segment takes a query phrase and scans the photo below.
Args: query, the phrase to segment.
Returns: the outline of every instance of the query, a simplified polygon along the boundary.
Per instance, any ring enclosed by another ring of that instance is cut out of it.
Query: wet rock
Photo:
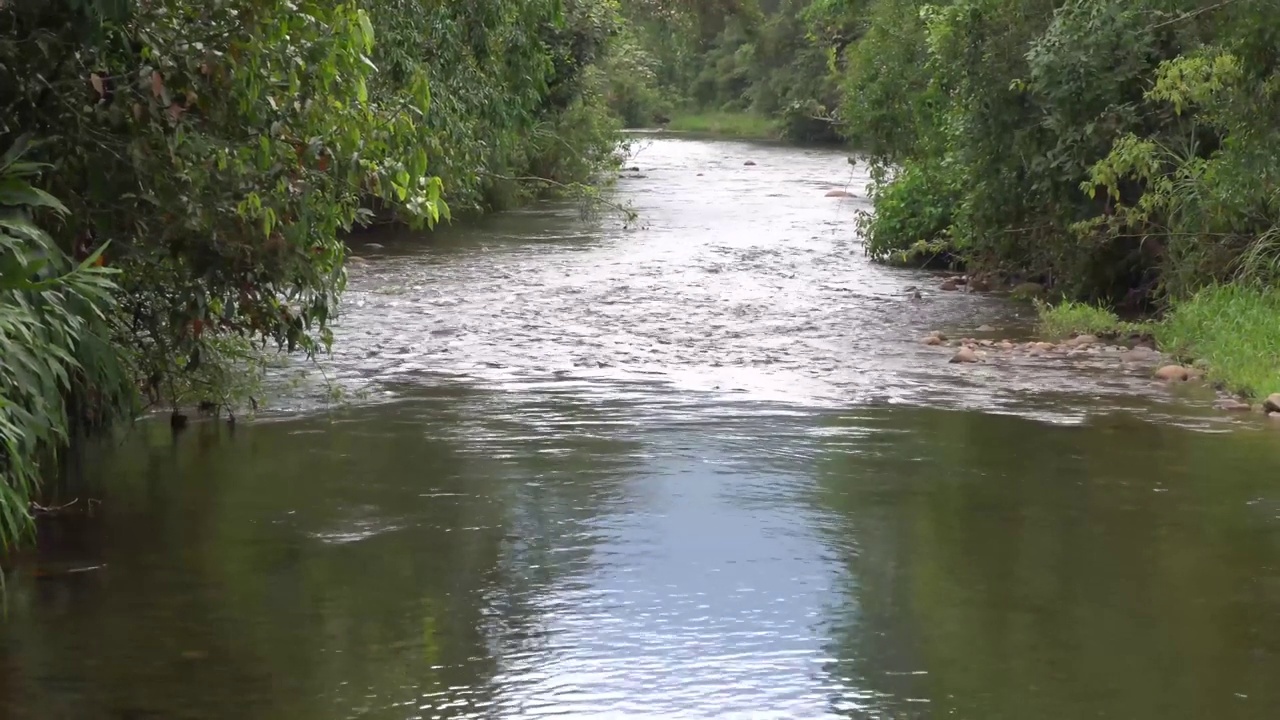
[[[348,256],[345,261],[347,265],[353,266],[368,265],[368,259],[358,256]]]
[[[1225,398],[1215,402],[1214,407],[1219,410],[1233,412],[1250,412],[1254,407],[1249,403],[1233,398]]]
[[[1132,349],[1121,353],[1120,358],[1122,362],[1149,362],[1159,357],[1159,352],[1145,346],[1137,346]]]
[[[1024,282],[1012,288],[1011,293],[1012,297],[1029,299],[1038,298],[1044,295],[1045,289],[1042,284],[1033,282]]]
[[[930,335],[923,338],[922,343],[928,346],[938,346],[944,344],[946,340],[936,335]]]
[[[371,243],[365,243],[364,247],[371,250],[380,250],[385,249],[385,245],[378,243],[375,242]]]
[[[995,328],[989,325],[984,324],[978,327],[976,331],[979,332],[985,332],[987,333],[995,331]]]
[[[917,286],[908,286],[904,288],[904,292],[908,292],[908,293],[918,290]]]
[[[1043,352],[1052,351],[1058,348],[1054,343],[1046,342],[1036,342],[1033,347],[1038,350]]]
[[[963,347],[948,361],[953,364],[965,363],[977,363],[980,361],[976,352],[968,347]]]
[[[833,198],[838,198],[853,197],[853,194],[843,190],[831,190],[826,193],[824,197]]]
[[[639,172],[640,170],[641,169],[637,166],[634,166],[626,168],[626,171],[631,172]]]
[[[991,284],[985,277],[979,276],[975,276],[970,278],[969,277],[968,290],[971,292],[989,292],[991,289]]]
[[[951,279],[961,286],[966,286],[970,280],[965,276],[960,276]]]
[[[1074,337],[1066,343],[1068,346],[1077,348],[1099,343],[1099,339],[1094,335],[1086,334]]]
[[[1163,381],[1178,382],[1185,382],[1192,378],[1192,370],[1183,366],[1177,365],[1169,365],[1159,368],[1155,373],[1155,377]]]
[[[757,164],[756,162],[751,160],[748,160],[743,163],[744,166],[754,166]]]
[[[1016,346],[1011,342],[1006,340],[1001,342],[999,346],[1002,350],[1013,350]]]
[[[1270,395],[1262,404],[1263,410],[1268,413],[1280,413],[1280,393],[1276,393]]]
[[[959,288],[958,284],[953,280],[948,279],[940,285],[940,289],[944,291],[957,291]]]

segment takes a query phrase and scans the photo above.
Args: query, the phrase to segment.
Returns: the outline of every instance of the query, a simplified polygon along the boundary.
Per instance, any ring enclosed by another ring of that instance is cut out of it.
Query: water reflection
[[[773,407],[708,406],[696,433],[680,410],[633,415],[627,408],[438,391],[402,402],[348,411],[330,419],[301,419],[225,429],[202,425],[174,445],[161,428],[98,460],[106,492],[102,512],[80,531],[100,571],[36,577],[73,543],[52,543],[9,576],[9,619],[0,635],[5,684],[0,716],[19,718],[346,718],[603,716],[662,717],[1264,718],[1280,709],[1274,678],[1280,670],[1280,461],[1267,434],[1205,434],[1113,416],[1074,428],[973,413],[892,409],[812,416]]]

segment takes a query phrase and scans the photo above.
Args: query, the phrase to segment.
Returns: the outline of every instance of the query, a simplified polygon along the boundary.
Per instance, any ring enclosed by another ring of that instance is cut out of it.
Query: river
[[[1104,357],[1006,358],[960,367],[918,340],[932,329],[964,336],[985,322],[1012,336],[1029,331],[1030,309],[1001,297],[941,292],[930,275],[868,264],[852,229],[869,179],[840,152],[642,135],[613,198],[640,213],[630,227],[611,214],[584,217],[573,203],[548,204],[423,236],[391,231],[361,237],[334,355],[321,365],[348,400],[327,406],[307,379],[250,423],[197,423],[175,438],[158,422],[87,458],[85,478],[101,501],[90,516],[42,526],[42,546],[7,575],[0,635],[0,718],[309,720],[443,718],[937,718],[1033,720],[1280,718],[1280,434],[1256,418],[1225,418],[1195,392],[1172,392]]]

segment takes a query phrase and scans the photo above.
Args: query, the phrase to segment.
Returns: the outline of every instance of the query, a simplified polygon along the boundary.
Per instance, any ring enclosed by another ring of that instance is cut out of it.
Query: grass
[[[1156,329],[1156,338],[1164,350],[1181,358],[1202,360],[1206,363],[1209,377],[1237,393],[1259,399],[1280,391],[1280,290],[1238,285],[1222,285],[1205,289],[1188,300],[1176,303]]]
[[[1137,333],[1142,333],[1147,330],[1145,325],[1122,320],[1114,313],[1103,307],[1077,302],[1065,302],[1053,305],[1038,300],[1036,304],[1038,315],[1037,329],[1040,335],[1051,340],[1063,340],[1074,336],[1087,334],[1103,337],[1112,337]]]
[[[777,139],[780,135],[776,122],[766,117],[748,113],[726,112],[705,112],[703,113],[679,114],[672,117],[666,129],[675,131],[710,134],[745,139]]]

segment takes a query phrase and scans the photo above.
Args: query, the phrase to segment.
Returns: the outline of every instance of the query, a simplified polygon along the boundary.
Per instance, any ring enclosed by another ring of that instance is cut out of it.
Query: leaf
[[[90,76],[90,83],[100,99],[105,97],[105,90],[104,83],[100,75],[96,73],[92,73]]]
[[[362,9],[357,11],[358,21],[364,38],[365,50],[366,53],[372,51],[374,42],[374,30],[367,13]]]
[[[159,71],[153,71],[150,81],[151,91],[155,98],[159,99],[163,99],[166,90],[162,75]]]

